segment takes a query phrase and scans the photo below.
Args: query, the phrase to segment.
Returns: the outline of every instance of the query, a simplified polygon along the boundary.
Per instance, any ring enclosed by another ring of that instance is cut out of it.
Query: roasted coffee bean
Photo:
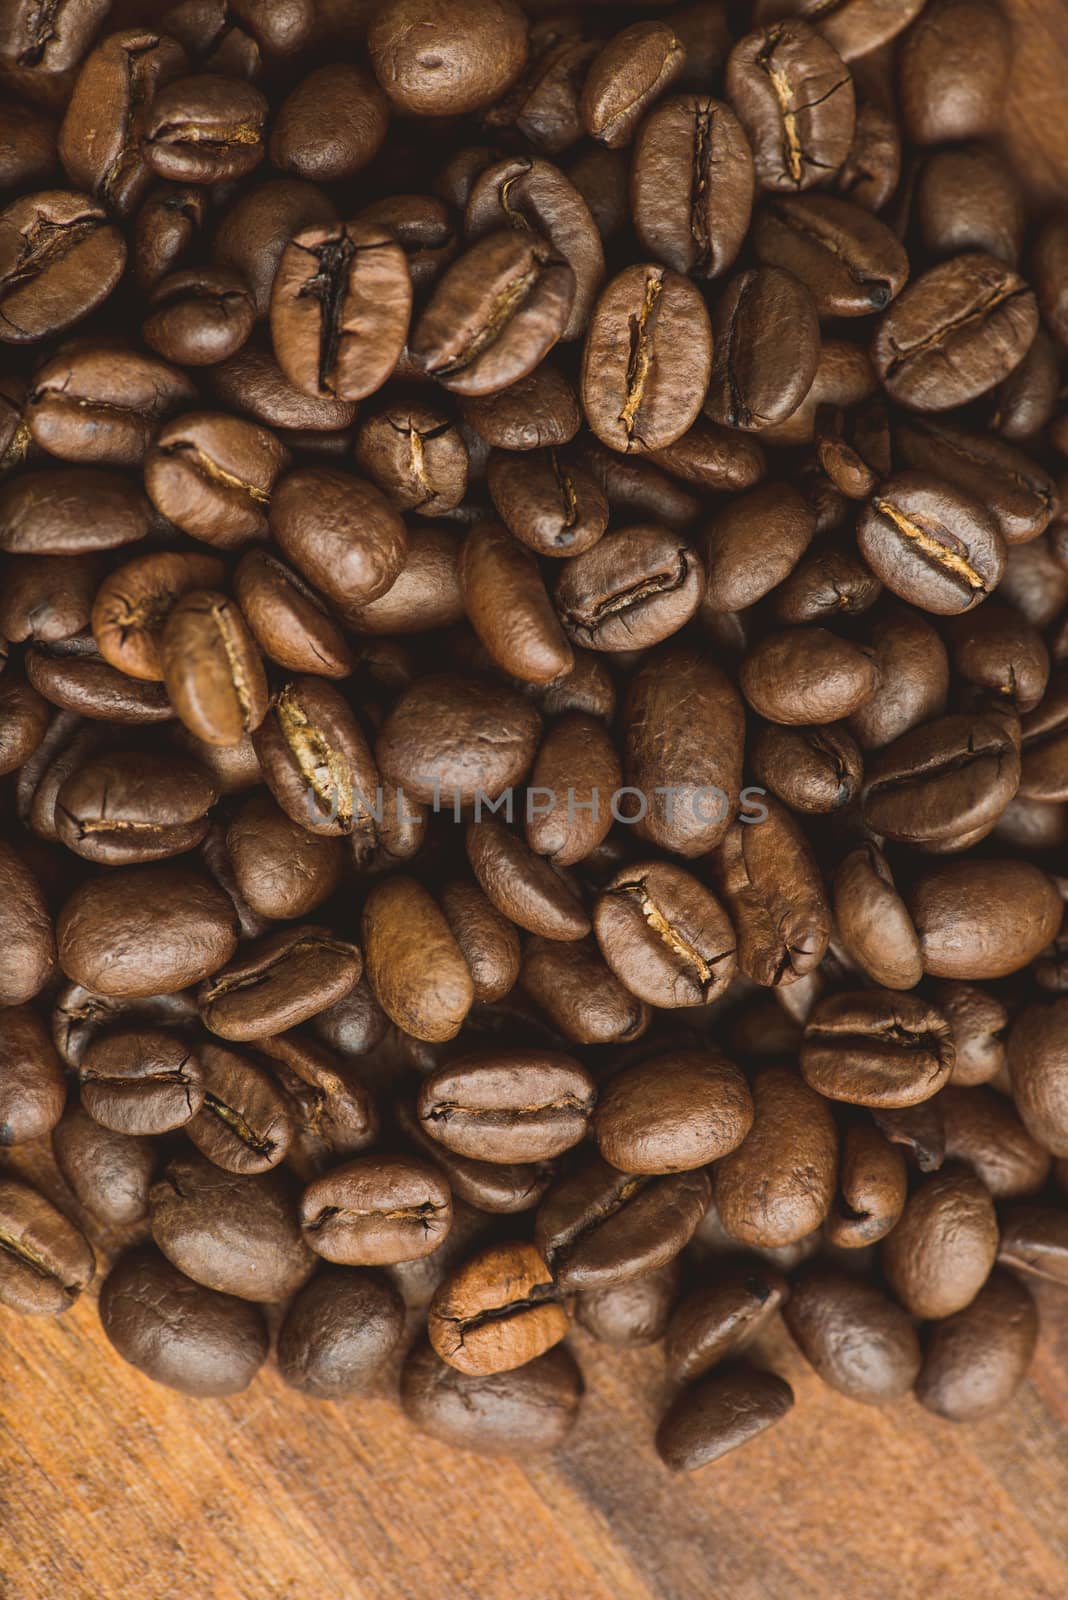
[[[1052,418],[1056,409],[1059,390],[1059,366],[1053,342],[1041,326],[1026,355],[1016,368],[991,394],[990,426],[1004,438],[1014,442],[1031,440]]]
[[[753,159],[747,138],[730,107],[701,93],[669,97],[651,111],[638,130],[631,175],[631,200],[635,230],[644,249],[675,271],[709,279],[721,276],[736,259],[749,225],[754,187]]]
[[[520,959],[520,943],[518,931],[513,923],[495,908],[477,885],[463,881],[455,881],[446,885],[441,895],[441,903],[454,937],[459,945],[472,977],[476,1001],[484,1003],[500,1000],[510,993],[519,975]]]
[[[466,832],[467,857],[484,893],[501,914],[520,927],[541,937],[566,941],[582,939],[590,930],[590,921],[576,888],[569,881],[565,871],[537,854],[515,833],[496,821],[484,820],[471,823]]]
[[[581,396],[587,422],[599,439],[611,448],[624,453],[657,450],[670,446],[692,426],[701,408],[709,382],[713,350],[712,328],[701,295],[685,277],[661,266],[635,264],[611,279],[597,302],[583,350]]]
[[[412,878],[394,876],[372,888],[364,904],[362,931],[368,978],[377,1000],[389,1017],[409,1034],[428,1041],[444,1041],[457,1035],[476,996],[472,972],[445,914],[428,890]],[[433,973],[433,983],[427,984],[427,973]]]
[[[221,362],[241,348],[251,334],[255,321],[255,309],[249,289],[235,272],[217,269],[189,269],[164,276],[153,288],[149,301],[150,312],[142,325],[142,337],[149,346],[167,360],[195,368]]]
[[[47,702],[23,679],[11,671],[0,677],[0,776],[15,771],[31,758],[40,745],[48,728],[50,709]]]
[[[274,350],[286,379],[303,394],[353,401],[377,390],[392,373],[407,339],[412,299],[411,279],[404,253],[386,229],[358,222],[304,229],[293,237],[283,250],[271,295],[270,321]]]
[[[760,1069],[751,1080],[755,1116],[751,1129],[741,1146],[718,1162],[713,1170],[713,1187],[719,1216],[729,1236],[750,1247],[773,1247],[797,1242],[818,1227],[828,1215],[834,1198],[837,1157],[837,1135],[828,1104],[792,1068],[773,1066]]]
[[[397,1291],[384,1279],[372,1273],[337,1269],[323,1271],[294,1298],[278,1336],[278,1365],[286,1384],[319,1399],[340,1399],[366,1389],[398,1347],[404,1328],[403,1304]]]
[[[269,1302],[287,1298],[301,1287],[313,1271],[316,1257],[303,1241],[289,1181],[279,1170],[246,1177],[226,1172],[196,1152],[172,1157],[150,1191],[150,1220],[153,1240],[172,1264],[204,1287],[245,1300]]]
[[[861,100],[856,106],[855,128],[851,148],[835,177],[833,187],[837,193],[874,213],[881,211],[897,189],[901,171],[901,135],[897,121],[890,111],[873,102]]]
[[[822,727],[806,728],[788,728],[773,724],[764,725],[758,732],[749,756],[750,766],[754,777],[793,810],[818,814],[836,811],[850,804],[860,789],[862,774],[862,759],[858,747],[844,724],[831,724]]]
[[[273,123],[269,146],[270,158],[274,167],[312,181],[326,183],[349,179],[374,159],[385,137],[389,118],[388,101],[367,71],[354,63],[333,62],[307,74],[284,100]]]
[[[947,1157],[967,1164],[980,1177],[996,1200],[1014,1199],[1039,1192],[1047,1181],[1051,1163],[1049,1153],[1030,1136],[1014,1111],[1012,1102],[1005,1096],[985,1087],[962,1088],[949,1086],[939,1100],[945,1129]]]
[[[772,1267],[751,1262],[724,1271],[714,1281],[687,1294],[671,1313],[666,1335],[665,1354],[670,1376],[687,1384],[746,1348],[765,1329],[790,1294],[786,1278]]]
[[[534,1240],[544,1255],[558,1288],[565,1293],[610,1287],[660,1268],[676,1257],[692,1237],[710,1201],[708,1174],[699,1170],[659,1176],[622,1173],[599,1158],[593,1158],[560,1180],[548,1191],[537,1213]]]
[[[517,454],[493,452],[487,465],[487,484],[496,509],[514,536],[541,556],[564,557],[581,554],[596,544],[605,531],[609,515],[606,495],[586,468],[561,458],[554,448],[543,452]]]
[[[1000,697],[998,705],[1014,704],[1020,713],[1032,712],[1044,698],[1050,675],[1049,652],[1037,629],[1014,610],[995,601],[951,625],[949,629],[956,671],[964,681],[992,691]]]
[[[267,711],[268,691],[262,660],[239,609],[222,592],[192,589],[181,597],[170,612],[161,634],[160,653],[164,679],[172,705],[189,731],[205,743],[232,746],[259,727]]]
[[[336,219],[335,208],[325,193],[310,182],[280,177],[262,182],[238,197],[220,219],[213,244],[214,265],[236,272],[251,292],[258,318],[268,316],[272,289],[281,256],[293,237],[305,230],[330,226]]]
[[[0,343],[25,344],[59,333],[97,309],[114,291],[126,264],[127,248],[121,232],[107,218],[106,210],[88,195],[66,190],[48,190],[18,198],[0,212]]]
[[[1068,249],[1068,229],[1063,216],[1055,214],[1046,219],[1039,230],[1031,255],[1031,270],[1042,314],[1049,329],[1063,345],[1068,327],[1068,298],[1065,294],[1063,275],[1064,263]]]
[[[71,1105],[52,1132],[52,1149],[60,1173],[80,1204],[97,1220],[107,1226],[120,1227],[142,1221],[148,1211],[148,1193],[156,1162],[156,1154],[150,1142],[104,1129],[81,1106]]]
[[[835,722],[855,713],[872,695],[878,686],[878,669],[870,650],[821,628],[793,628],[768,635],[746,655],[740,674],[741,689],[754,710],[772,722],[794,726]]]
[[[612,824],[610,801],[623,782],[620,758],[609,734],[598,717],[585,711],[567,711],[551,725],[538,751],[527,793],[525,832],[529,847],[557,867],[568,867],[584,860],[604,839]]]
[[[67,977],[100,995],[137,998],[177,992],[199,981],[231,959],[237,944],[237,919],[230,900],[210,879],[186,866],[118,867],[81,885],[65,902],[57,922],[59,962]]]
[[[92,757],[66,778],[55,799],[56,830],[60,841],[80,857],[107,865],[125,865],[164,859],[197,847],[207,833],[210,811],[219,793],[206,771],[193,761],[177,756],[117,752],[113,755]]]
[[[368,47],[376,76],[391,101],[400,111],[417,116],[443,116],[475,111],[497,99],[520,74],[527,57],[527,20],[514,0],[466,0],[460,5],[453,0],[431,12],[413,0],[388,0],[377,12],[368,34]]]
[[[335,688],[318,677],[303,677],[288,681],[274,698],[254,741],[267,784],[278,804],[297,825],[317,834],[336,835],[370,832],[377,780],[374,764],[366,740],[347,702]]]
[[[707,1004],[725,990],[736,971],[735,935],[729,918],[718,900],[697,878],[673,864],[645,861],[620,869],[598,897],[593,914],[594,932],[607,965],[630,992],[648,1004],[664,1008]]]
[[[284,1096],[265,1069],[247,1056],[206,1041],[198,1046],[197,1057],[200,1066],[203,1094],[202,1103],[186,1126],[186,1134],[194,1145],[216,1165],[228,1171],[244,1174],[263,1172],[278,1165],[285,1156],[293,1139],[293,1128]]]
[[[549,362],[543,362],[528,375],[497,394],[485,396],[460,397],[461,416],[470,429],[487,445],[502,449],[522,451],[559,446],[567,443],[578,433],[582,418],[574,390],[558,369]]]
[[[646,842],[685,857],[700,856],[719,843],[737,812],[741,788],[745,719],[742,704],[724,672],[697,650],[671,646],[652,656],[631,678],[623,710],[624,730],[623,757],[625,782],[641,802],[634,831]]]
[[[318,674],[333,678],[348,677],[353,665],[352,653],[340,628],[317,593],[297,573],[266,551],[255,549],[246,552],[233,576],[234,590],[243,615],[258,644],[271,659],[291,671]]]
[[[1008,1043],[1008,1064],[1013,1097],[1020,1116],[1031,1135],[1046,1149],[1056,1156],[1068,1155],[1068,1098],[1063,1069],[1063,1041],[1068,1023],[1068,1001],[1058,999],[1047,1005],[1032,1005],[1024,1009],[1013,1022]]]
[[[103,660],[91,635],[87,632],[64,640],[33,646],[24,655],[25,672],[34,688],[62,710],[95,720],[134,725],[167,721],[175,714],[162,685],[133,682]]]
[[[169,273],[180,268],[188,258],[203,229],[207,213],[207,193],[201,186],[162,183],[150,190],[133,219],[131,237],[132,266],[140,289],[147,293]]]
[[[810,187],[843,165],[852,143],[855,120],[855,102],[852,78],[835,47],[801,20],[787,19],[746,35],[734,46],[726,66],[726,94],[752,145],[757,182],[761,188],[788,191]]]
[[[496,664],[515,678],[537,683],[548,682],[570,671],[574,656],[550,601],[533,555],[497,523],[480,523],[467,536],[460,555],[459,571],[461,590],[469,620]]]
[[[586,133],[612,149],[629,143],[646,110],[680,76],[685,60],[685,51],[673,28],[666,22],[656,20],[632,24],[612,37],[591,63],[584,82],[580,106]]]
[[[1018,1205],[1008,1209],[1002,1219],[998,1261],[1016,1271],[1061,1285],[1068,1283],[1068,1212],[1051,1206],[1037,1205]]]
[[[267,1037],[297,1026],[343,997],[358,980],[363,966],[357,946],[333,936],[329,929],[307,925],[270,934],[229,964],[218,969],[200,991],[201,1016],[209,1029],[227,1039],[238,1041]]]
[[[191,1280],[153,1250],[144,1249],[122,1257],[101,1287],[100,1311],[104,1332],[119,1355],[155,1381],[194,1397],[222,1396],[244,1391],[262,1365],[269,1351],[269,1335],[262,1312],[245,1300],[207,1288]]]
[[[967,252],[937,265],[915,280],[883,315],[872,346],[872,358],[883,385],[893,400],[920,411],[943,411],[968,402],[1002,382],[1024,358],[1039,325],[1034,294],[1011,268],[984,252]]]
[[[568,1313],[554,1285],[549,1267],[533,1245],[516,1243],[492,1246],[480,1252],[444,1281],[434,1296],[428,1312],[428,1336],[437,1355],[459,1371],[474,1376],[508,1371],[537,1358],[558,1343],[568,1333]]]
[[[922,0],[896,0],[890,5],[872,4],[867,0],[834,0],[827,6],[808,0],[757,0],[753,15],[761,22],[786,14],[811,15],[815,18],[813,25],[839,52],[845,62],[864,56],[903,32],[922,8]]]
[[[62,1065],[46,1029],[35,1012],[29,1006],[6,1003],[0,1011],[0,1052],[4,1064],[0,1087],[0,1147],[22,1144],[50,1133],[62,1117],[66,1098],[66,1083]]]
[[[876,1287],[837,1267],[809,1265],[793,1282],[783,1313],[787,1326],[805,1356],[825,1383],[852,1399],[873,1405],[902,1398],[912,1387],[920,1371],[921,1349],[913,1324],[905,1311]]]
[[[679,630],[691,618],[700,602],[706,576],[695,548],[668,528],[650,524],[615,529],[582,555],[571,558],[562,569],[555,586],[555,600],[567,635],[577,644],[597,650],[615,651],[649,647]]]
[[[854,1104],[902,1108],[930,1098],[948,1082],[955,1053],[949,1024],[936,1007],[912,995],[872,989],[832,995],[816,1003],[806,1025],[800,1056],[801,1071],[807,1083],[827,1098]]]
[[[944,716],[902,735],[869,760],[863,791],[864,821],[874,833],[916,846],[949,846],[956,838],[988,831],[1015,794],[1019,785],[1020,765],[1019,748],[1010,730],[999,716]]]
[[[584,1137],[595,1100],[594,1082],[576,1060],[555,1051],[485,1049],[456,1056],[422,1082],[415,1109],[426,1134],[458,1155],[489,1162],[530,1163],[549,1160],[578,1143]]]
[[[12,843],[0,839],[0,944],[5,952],[0,977],[0,1007],[20,1005],[40,992],[52,976],[56,961],[56,945],[52,919],[43,888],[31,867]]]
[[[289,453],[267,429],[223,413],[193,412],[165,424],[146,456],[144,484],[157,510],[191,536],[222,548],[231,548],[267,534],[267,508],[276,482],[289,463]]]
[[[931,1332],[916,1387],[917,1399],[930,1410],[953,1421],[976,1421],[1005,1407],[1026,1375],[1038,1337],[1038,1313],[1029,1291],[1010,1273],[996,1270],[970,1305],[935,1325]]]
[[[905,467],[934,475],[985,505],[993,515],[1006,544],[1026,543],[1040,535],[1059,512],[1059,499],[1054,481],[1017,448],[989,436],[971,433],[953,423],[920,418],[903,420],[894,433],[894,449]]]
[[[702,537],[701,552],[707,574],[707,588],[704,603],[715,612],[732,612],[745,609],[778,588],[797,565],[813,538],[816,522],[815,513],[798,490],[784,483],[768,483],[737,496],[721,511],[717,511]]]
[[[235,814],[227,829],[226,842],[237,885],[244,900],[256,914],[270,919],[287,920],[307,916],[326,900],[337,886],[342,870],[342,847],[336,839],[313,833],[287,816],[267,794],[253,794]]]
[[[94,1252],[80,1230],[31,1185],[9,1176],[0,1178],[0,1235],[4,1244],[0,1256],[0,1304],[12,1310],[28,1314],[58,1314],[68,1309],[92,1280],[95,1270]]]
[[[159,647],[167,615],[176,601],[189,590],[217,588],[225,576],[222,562],[215,557],[194,552],[162,552],[134,558],[107,576],[97,592],[92,611],[92,631],[101,654],[109,664],[132,678],[156,681],[164,679]]]
[[[998,121],[1009,68],[1010,25],[998,7],[986,0],[935,0],[911,29],[903,44],[899,66],[902,110],[907,131],[916,144],[935,144],[974,137],[991,129]]]
[[[718,1459],[745,1444],[776,1423],[792,1408],[794,1396],[790,1386],[775,1374],[739,1365],[712,1374],[681,1394],[663,1418],[656,1432],[656,1448],[663,1462],[674,1471],[692,1471]]]
[[[553,1169],[549,1163],[496,1163],[458,1155],[431,1137],[413,1108],[403,1099],[395,1108],[397,1125],[411,1146],[443,1172],[453,1193],[454,1201],[482,1212],[508,1215],[530,1210],[539,1203],[551,1179]],[[454,1225],[446,1241],[451,1250],[455,1244],[455,1259],[461,1259],[471,1240],[456,1244],[458,1229],[462,1232],[462,1212],[458,1205],[454,1211]],[[443,1253],[439,1245],[435,1257]]]
[[[913,216],[925,252],[946,256],[969,250],[982,250],[1014,267],[1019,259],[1025,224],[1023,203],[1010,168],[994,151],[977,143],[934,151],[921,165],[913,196]]]
[[[460,577],[461,540],[453,527],[447,524],[415,526],[408,531],[406,554],[401,572],[386,593],[364,605],[345,610],[346,624],[353,632],[377,636],[427,632],[451,626],[464,617],[464,606]]]
[[[600,1342],[615,1347],[635,1347],[653,1344],[664,1338],[681,1279],[681,1267],[677,1259],[636,1279],[577,1296],[575,1302],[575,1319],[585,1331]]]
[[[768,814],[761,820],[734,822],[715,854],[715,873],[737,933],[737,956],[740,969],[758,983],[774,987],[790,984],[812,972],[824,957],[830,935],[831,914],[824,885],[812,849],[792,816],[767,795],[760,803]]]
[[[378,1266],[415,1259],[431,1253],[450,1231],[452,1208],[448,1184],[433,1166],[408,1156],[401,1158],[373,1155],[350,1161],[311,1183],[300,1198],[300,1221],[305,1241],[318,1255],[330,1261],[352,1266]]]
[[[374,1102],[353,1066],[301,1032],[292,1032],[255,1042],[256,1057],[267,1062],[285,1101],[287,1114],[293,1126],[293,1138],[286,1154],[287,1165],[302,1179],[311,1181],[340,1158],[361,1152],[376,1140],[379,1124]]]
[[[477,793],[493,799],[523,779],[533,759],[542,722],[535,709],[513,691],[468,678],[448,674],[422,679],[399,698],[379,732],[375,755],[384,780],[400,785],[417,800],[440,803],[443,797],[459,805],[472,804]]]
[[[691,428],[673,445],[651,453],[651,460],[670,474],[702,490],[742,491],[761,481],[767,470],[766,457],[759,443],[754,439],[699,417]]]
[[[872,1118],[877,1128],[892,1144],[901,1148],[914,1166],[921,1172],[936,1172],[942,1166],[945,1154],[944,1125],[937,1097],[916,1106],[901,1110],[872,1108]]]
[[[133,1136],[161,1134],[186,1125],[200,1110],[205,1096],[200,1053],[194,1054],[182,1035],[148,1027],[125,1032],[120,1028],[92,1039],[78,1061],[82,1106],[102,1126],[117,1133]]]
[[[407,1357],[400,1379],[400,1402],[407,1418],[420,1430],[453,1447],[490,1456],[513,1455],[525,1459],[530,1451],[551,1450],[562,1444],[576,1423],[583,1391],[582,1377],[567,1347],[557,1346],[522,1366],[508,1371],[475,1376],[462,1372],[442,1361],[429,1344],[417,1344]]]
[[[975,1298],[990,1273],[998,1248],[998,1227],[990,1194],[980,1180],[961,1166],[953,1164],[926,1178],[907,1201],[902,1217],[881,1248],[881,1263],[891,1290],[913,1315],[926,1319],[944,1318],[963,1309]]]
[[[1021,722],[1022,740],[1020,796],[1049,803],[1068,795],[1068,742],[1065,737],[1068,714],[1068,676],[1063,667],[1057,667],[1038,706],[1030,710]]]
[[[468,484],[468,453],[458,426],[444,409],[422,403],[388,406],[360,424],[356,437],[356,463],[398,509],[432,517],[456,509],[465,498]]]
[[[704,404],[711,420],[728,427],[760,430],[791,417],[812,386],[819,362],[820,342],[817,309],[808,289],[796,278],[774,266],[760,266],[741,273],[729,282],[716,305],[712,322],[714,347],[711,381]]]
[[[70,182],[93,195],[120,217],[127,217],[140,203],[153,178],[143,148],[149,107],[156,93],[187,68],[186,53],[175,39],[139,27],[108,34],[85,58],[71,94],[59,135],[59,153]]]
[[[901,1152],[878,1128],[858,1122],[845,1130],[841,1144],[837,1194],[825,1226],[828,1242],[840,1249],[864,1248],[885,1237],[897,1223],[906,1202],[907,1181],[904,1157]]]
[[[43,12],[35,0],[16,0],[3,18],[3,31],[0,35],[0,54],[20,67],[42,77],[66,72],[76,67],[88,50],[109,9],[104,0],[69,0],[52,7],[50,13]]]
[[[76,463],[95,463],[125,467],[140,465],[161,421],[195,403],[196,391],[191,381],[177,367],[119,344],[101,340],[80,340],[69,343],[38,368],[27,396],[25,420],[33,439],[53,456]]]
[[[101,1031],[113,1025],[160,1027],[166,1026],[183,1027],[196,1021],[197,1014],[194,994],[188,991],[167,995],[138,998],[107,997],[93,993],[77,983],[66,983],[59,989],[51,1021],[53,1040],[65,1064],[75,1070],[79,1068],[89,1045]]]
[[[910,729],[940,714],[945,708],[949,684],[949,661],[943,640],[922,614],[893,602],[877,614],[872,624],[871,645],[878,671],[878,682],[873,696],[850,717],[848,725],[863,752],[880,749]]]
[[[808,287],[820,317],[864,316],[885,309],[903,288],[909,271],[906,253],[892,230],[860,206],[829,194],[768,197],[759,209],[752,236],[758,260],[766,266],[786,271]]]
[[[955,1044],[955,1061],[950,1080],[953,1085],[965,1087],[988,1082],[997,1077],[1005,1065],[1005,1048],[1003,1035],[1008,1023],[1008,1013],[1001,999],[976,985],[959,982],[947,982],[936,985],[933,992],[935,1001],[950,1024]]]
[[[940,615],[955,615],[979,605],[999,584],[1005,566],[1005,547],[996,520],[982,501],[926,472],[901,472],[879,485],[859,519],[857,531],[858,546],[872,570],[890,590],[919,608]]]
[[[264,126],[268,107],[264,95],[250,83],[212,73],[176,78],[155,92],[147,113],[141,145],[144,159],[157,176],[182,183],[216,183],[244,177],[264,159]]]
[[[567,1038],[579,1044],[622,1043],[638,1038],[649,1026],[650,1012],[646,1004],[630,993],[599,956],[592,940],[565,943],[557,940],[532,938],[525,943],[520,977],[524,988],[558,1030]]]
[[[615,1075],[602,1089],[592,1123],[594,1137],[603,1159],[627,1173],[664,1173],[690,1170],[721,1159],[739,1146],[752,1126],[752,1100],[743,1076],[732,1062],[713,1051],[680,1050],[652,1057]]]
[[[286,474],[271,498],[269,527],[284,556],[344,616],[385,594],[402,571],[406,550],[405,528],[398,514],[375,487],[350,474],[325,466],[308,466]]]
[[[145,538],[151,523],[150,503],[131,480],[110,472],[77,468],[65,468],[42,472],[25,472],[0,488],[0,549],[12,554],[74,556],[93,551],[113,549]]]
[[[1061,903],[1053,881],[1037,867],[1023,860],[962,860],[946,862],[922,873],[907,892],[906,901],[920,938],[925,971],[937,977],[983,981],[1022,969],[1053,939],[1061,923]]]
[[[870,842],[851,852],[840,864],[833,882],[833,907],[837,932],[847,952],[875,984],[890,990],[912,990],[924,974],[919,937],[895,883],[889,866],[881,851]],[[956,1040],[951,1017],[946,1016]],[[953,1073],[960,1063],[954,1062]]]

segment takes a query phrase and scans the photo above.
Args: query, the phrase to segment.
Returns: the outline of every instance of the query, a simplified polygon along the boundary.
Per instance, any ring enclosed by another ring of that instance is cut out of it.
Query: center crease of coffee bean
[[[873,503],[876,510],[887,517],[923,555],[964,580],[970,588],[986,592],[985,581],[967,561],[949,550],[922,527],[902,513],[887,500],[876,498]]]

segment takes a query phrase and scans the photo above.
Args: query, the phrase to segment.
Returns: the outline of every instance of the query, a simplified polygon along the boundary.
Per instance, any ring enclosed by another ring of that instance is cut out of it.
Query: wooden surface
[[[568,1446],[554,1458],[488,1463],[418,1437],[384,1398],[326,1406],[289,1394],[270,1369],[236,1400],[192,1402],[153,1385],[114,1357],[98,1325],[94,1291],[61,1320],[23,1320],[0,1310],[0,1600],[449,1600],[928,1600],[1063,1600],[1068,1593],[1068,1298],[1043,1295],[1043,1335],[1033,1375],[1006,1414],[985,1424],[956,1429],[909,1402],[881,1412],[836,1397],[811,1374],[780,1327],[764,1351],[795,1387],[798,1404],[782,1426],[694,1478],[675,1479],[659,1466],[649,1441],[665,1395],[660,1353],[608,1353],[580,1334],[573,1339],[590,1388],[583,1416]],[[1068,198],[1068,0],[1007,0],[1016,28],[1017,52],[1006,117],[1006,141],[1036,201]],[[19,1152],[9,1165],[19,1169],[35,1157]]]

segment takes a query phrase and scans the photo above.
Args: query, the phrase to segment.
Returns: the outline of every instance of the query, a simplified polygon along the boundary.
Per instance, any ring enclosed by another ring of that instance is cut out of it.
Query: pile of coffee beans
[[[60,1177],[29,1181],[21,1152],[0,1176],[0,1304],[28,1314],[63,1312],[109,1259],[99,1315],[120,1358],[192,1396],[243,1390],[273,1349],[286,1383],[333,1400],[391,1384],[418,1428],[487,1453],[556,1446],[576,1421],[583,1389],[568,1330],[622,1346],[662,1341],[675,1396],[656,1436],[668,1467],[700,1467],[783,1419],[794,1395],[760,1356],[777,1315],[827,1384],[864,1403],[906,1396],[955,1421],[987,1416],[1026,1374],[1038,1331],[1029,1280],[1068,1285],[1068,712],[1068,216],[1032,216],[996,141],[1014,43],[993,0],[696,0],[680,6],[497,0],[7,0],[0,23],[0,819],[0,1145],[50,1141]]]

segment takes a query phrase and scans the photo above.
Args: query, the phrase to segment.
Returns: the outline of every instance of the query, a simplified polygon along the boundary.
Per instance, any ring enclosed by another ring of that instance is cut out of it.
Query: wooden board
[[[649,1442],[666,1393],[660,1352],[609,1354],[580,1334],[573,1341],[590,1386],[585,1412],[569,1445],[554,1459],[487,1463],[417,1436],[384,1397],[325,1406],[288,1393],[271,1370],[236,1400],[191,1402],[153,1385],[114,1357],[99,1328],[93,1294],[62,1319],[30,1321],[0,1311],[0,1600],[426,1600],[762,1600],[1065,1600],[1068,1583],[1068,1297],[1042,1295],[1044,1333],[1032,1378],[1003,1417],[958,1429],[910,1402],[879,1412],[832,1395],[808,1369],[779,1328],[766,1352],[795,1386],[798,1405],[778,1429],[701,1475],[677,1480],[660,1467]],[[1008,0],[1018,45],[1006,117],[1006,142],[1036,203],[1068,198],[1068,0]],[[36,1165],[36,1154],[17,1152],[11,1166]]]

